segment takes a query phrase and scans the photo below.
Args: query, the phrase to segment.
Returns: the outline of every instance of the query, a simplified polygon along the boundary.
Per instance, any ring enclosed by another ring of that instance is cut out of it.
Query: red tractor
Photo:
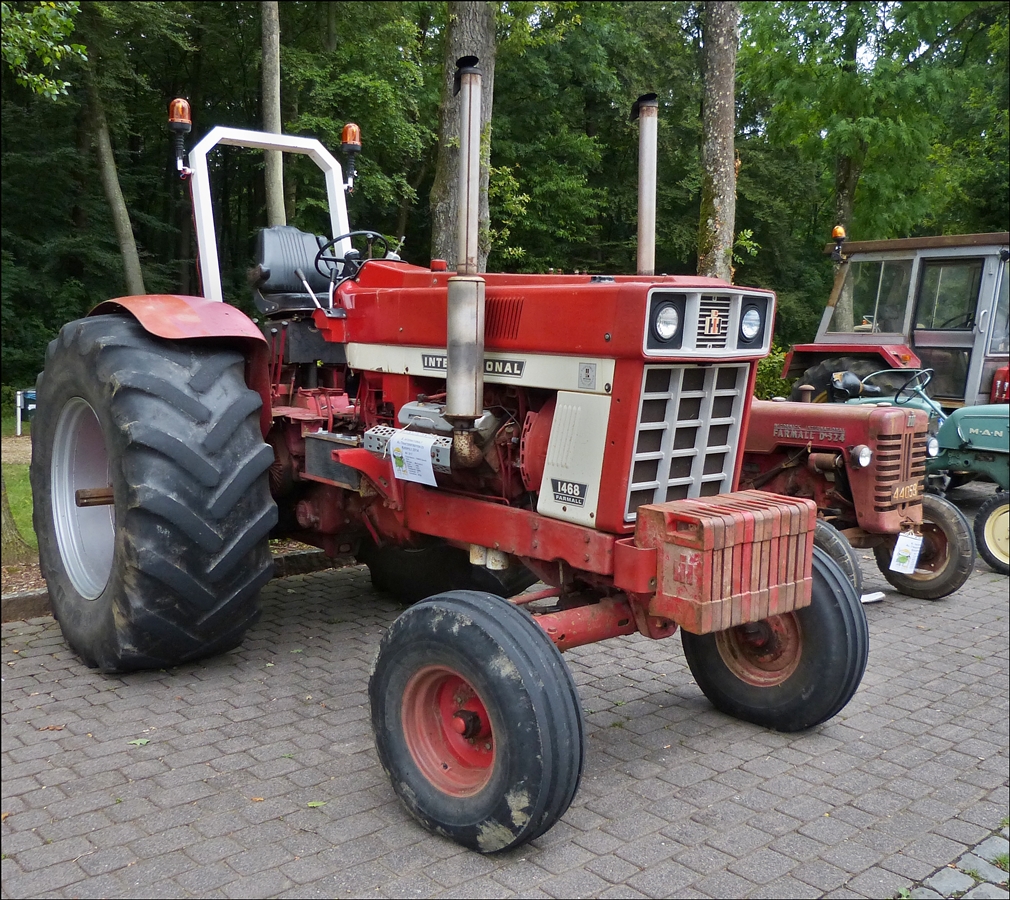
[[[170,666],[234,648],[258,616],[257,594],[271,574],[270,535],[294,536],[335,554],[359,551],[380,585],[418,581],[428,597],[407,608],[383,637],[368,686],[378,755],[402,801],[421,824],[484,853],[512,847],[546,832],[568,808],[581,778],[585,748],[580,698],[560,651],[621,634],[668,638],[680,627],[685,656],[702,691],[722,712],[786,732],[811,727],[837,714],[855,693],[867,662],[868,626],[858,597],[840,568],[812,544],[816,508],[812,500],[737,489],[757,362],[769,351],[774,295],[703,277],[478,275],[476,271],[479,73],[467,59],[460,70],[463,219],[457,273],[380,256],[382,237],[369,231],[370,254],[353,249],[339,164],[317,141],[216,128],[189,153],[204,296],[131,296],[109,301],[64,328],[48,349],[32,434],[35,529],[55,615],[71,648],[89,665],[108,671]],[[263,327],[222,301],[205,156],[218,142],[309,154],[326,173],[334,238],[326,239],[286,226],[263,230],[250,282]],[[508,600],[535,576],[549,587]]]
[[[924,490],[927,460],[938,455],[938,441],[928,434],[929,416],[923,410],[897,405],[846,405],[754,400],[751,407],[740,486],[813,499],[819,510],[815,542],[840,563],[861,594],[862,575],[859,560],[852,548],[872,549],[880,573],[901,593],[923,599],[940,599],[959,589],[969,577],[976,559],[970,524],[953,504]],[[898,565],[894,551],[902,534],[912,537],[917,554],[910,564]]]

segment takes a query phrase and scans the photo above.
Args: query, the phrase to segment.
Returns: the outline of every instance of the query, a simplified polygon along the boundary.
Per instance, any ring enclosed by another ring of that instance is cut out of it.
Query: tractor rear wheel
[[[974,522],[974,533],[979,554],[996,572],[1005,575],[1010,574],[1010,492],[998,491],[985,501],[976,514]]]
[[[404,612],[383,636],[369,683],[372,722],[379,759],[404,807],[426,828],[482,853],[498,852],[532,840],[549,829],[565,813],[577,790],[583,769],[584,729],[580,703],[574,681],[559,651],[527,612],[496,595],[456,590],[421,601]]]
[[[434,541],[421,547],[404,547],[388,544],[380,547],[371,541],[366,541],[359,550],[358,558],[368,566],[373,586],[379,590],[392,595],[404,603],[412,603],[440,593],[455,590],[469,590],[484,591],[504,597],[514,596],[537,582],[538,577],[524,566],[518,564],[500,572],[470,564],[468,552],[444,543]]]
[[[897,536],[893,535],[873,549],[877,565],[886,580],[902,594],[920,599],[937,600],[952,594],[966,582],[973,568],[976,556],[970,525],[963,514],[950,502],[938,496],[927,493],[923,495],[923,520],[920,530],[923,542],[915,570],[911,575],[891,571],[890,564]]]
[[[684,653],[697,684],[717,709],[734,717],[787,733],[812,727],[834,716],[848,703],[860,683],[868,658],[868,628],[864,610],[849,579],[834,561],[815,546],[812,566],[813,596],[810,606],[759,622],[701,636],[681,630]]]
[[[796,401],[801,399],[800,387],[805,384],[814,386],[812,398],[813,402],[831,402],[830,389],[832,376],[835,372],[850,371],[861,379],[873,373],[888,368],[883,361],[855,357],[826,358],[819,363],[809,368],[795,381],[791,390],[790,399]],[[882,400],[888,399],[888,386],[892,394],[903,382],[906,376],[898,375],[892,377],[888,375],[881,375],[873,381],[883,388]]]
[[[817,519],[815,527],[814,544],[830,556],[840,567],[852,583],[857,595],[862,596],[862,572],[859,558],[855,550],[843,534],[834,526],[822,519]]]
[[[246,387],[242,354],[196,342],[169,342],[150,336],[132,317],[107,315],[70,322],[47,348],[45,369],[38,379],[31,476],[40,562],[55,614],[68,643],[88,666],[114,671],[171,666],[234,648],[258,616],[258,591],[273,573],[267,535],[278,517],[266,479],[273,455],[259,429],[260,395]]]

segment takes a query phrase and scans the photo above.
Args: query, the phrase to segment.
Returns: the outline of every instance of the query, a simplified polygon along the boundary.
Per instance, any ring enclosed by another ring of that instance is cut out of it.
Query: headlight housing
[[[865,468],[869,466],[872,460],[873,453],[871,448],[866,445],[856,445],[850,452],[850,458],[853,465],[860,468]]]
[[[935,436],[930,436],[927,440],[926,447],[928,456],[931,458],[936,458],[940,452],[940,448],[938,440]]]

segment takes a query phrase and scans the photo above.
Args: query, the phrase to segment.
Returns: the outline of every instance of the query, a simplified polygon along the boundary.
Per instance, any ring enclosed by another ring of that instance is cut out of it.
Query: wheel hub
[[[796,617],[791,613],[753,623],[749,623],[715,634],[717,648],[728,668],[742,681],[758,687],[770,687],[783,683],[793,674],[802,656],[803,642]]]
[[[438,789],[453,796],[464,797],[478,793],[489,781],[494,768],[495,746],[489,716],[482,700],[470,683],[455,672],[443,666],[428,666],[415,673],[409,680],[403,692],[401,712],[404,737],[412,759],[426,779]]]

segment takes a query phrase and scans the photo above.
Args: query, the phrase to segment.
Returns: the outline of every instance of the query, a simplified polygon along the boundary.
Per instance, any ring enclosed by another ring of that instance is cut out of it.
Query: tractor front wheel
[[[996,572],[1005,575],[1010,574],[1010,492],[999,491],[983,503],[975,516],[974,525],[974,533],[979,554]]]
[[[70,322],[48,347],[44,372],[38,377],[31,477],[40,562],[55,616],[69,645],[87,665],[109,671],[167,667],[234,648],[258,615],[258,593],[273,571],[267,535],[278,517],[266,480],[273,453],[263,441],[259,426],[260,396],[245,385],[242,354],[196,342],[170,342],[151,337],[132,317],[107,315]]]
[[[837,564],[819,548],[815,547],[812,566],[813,588],[812,604],[797,611],[710,634],[697,635],[681,630],[684,653],[692,673],[701,690],[717,709],[734,717],[783,732],[794,732],[815,726],[837,714],[854,695],[865,669],[868,651],[868,626],[862,605],[849,579]]]
[[[409,608],[394,622],[382,639],[369,684],[372,723],[379,758],[406,810],[426,828],[482,853],[502,851],[533,839],[549,829],[567,809],[577,790],[583,768],[584,726],[575,683],[559,651],[528,613],[496,595],[458,590],[427,599]]]
[[[814,541],[815,546],[819,547],[839,565],[852,584],[858,597],[862,595],[862,568],[857,553],[845,536],[833,525],[822,519],[817,519],[815,524]]]
[[[890,564],[897,535],[893,535],[873,549],[877,565],[886,580],[902,594],[920,599],[937,600],[952,594],[966,582],[973,568],[976,555],[970,526],[963,514],[950,502],[936,495],[923,494],[923,520],[920,530],[923,541],[914,572],[907,574],[891,571]]]

